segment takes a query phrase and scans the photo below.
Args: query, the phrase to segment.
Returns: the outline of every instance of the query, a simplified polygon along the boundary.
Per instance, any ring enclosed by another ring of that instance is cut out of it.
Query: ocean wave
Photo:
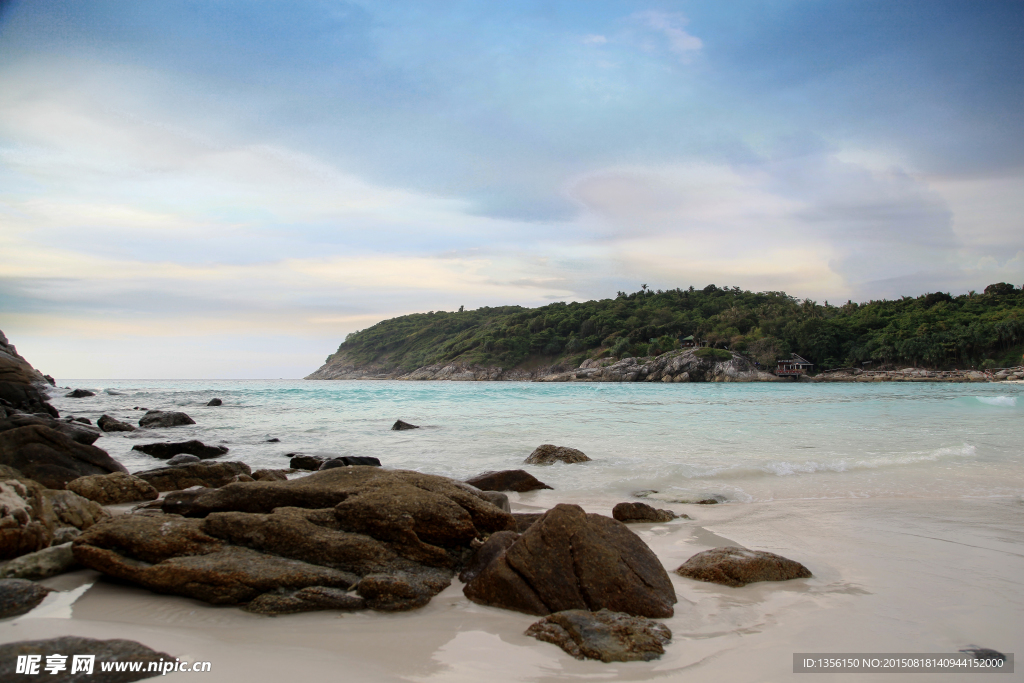
[[[1006,407],[1015,407],[1017,404],[1017,396],[995,396],[987,397],[975,396],[976,400],[984,404],[988,405]]]

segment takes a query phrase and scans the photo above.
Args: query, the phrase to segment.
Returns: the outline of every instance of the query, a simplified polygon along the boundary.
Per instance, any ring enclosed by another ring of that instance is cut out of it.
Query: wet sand
[[[1014,497],[979,499],[882,499],[808,500],[708,506],[660,505],[695,517],[665,524],[633,526],[669,569],[679,600],[674,617],[665,621],[675,636],[660,661],[611,664],[573,659],[557,648],[522,635],[536,617],[473,604],[464,598],[458,581],[422,609],[402,614],[320,612],[268,618],[107,581],[93,571],[80,571],[43,582],[60,591],[27,615],[0,622],[0,642],[74,635],[96,638],[129,638],[190,661],[212,661],[211,674],[169,673],[164,680],[261,681],[316,680],[441,682],[480,681],[651,680],[799,681],[857,680],[856,675],[792,674],[793,652],[953,652],[971,646],[1017,652],[1024,628],[1024,500]],[[806,564],[814,578],[733,588],[688,580],[670,572],[697,551],[724,545],[739,545],[778,553]],[[515,511],[543,510],[560,501],[553,490],[511,495]],[[579,501],[588,511],[608,514],[616,499]],[[907,681],[905,674],[872,674],[870,681]],[[964,674],[927,674],[927,681],[963,680]],[[993,680],[1024,680],[1022,672]]]

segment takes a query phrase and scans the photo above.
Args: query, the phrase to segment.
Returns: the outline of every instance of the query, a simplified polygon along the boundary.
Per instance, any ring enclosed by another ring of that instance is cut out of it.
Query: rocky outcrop
[[[664,652],[664,645],[670,641],[672,634],[667,626],[649,619],[603,609],[599,611],[569,610],[552,614],[531,625],[524,634],[539,640],[555,644],[577,659],[593,659],[605,662],[622,661],[648,661],[659,658]]]
[[[484,491],[504,491],[525,492],[552,488],[539,480],[524,470],[507,470],[495,472],[485,472],[466,481],[466,483]]]
[[[0,560],[12,559],[50,546],[63,527],[87,528],[108,515],[100,506],[71,492],[48,489],[36,481],[23,477],[16,470],[0,466]]]
[[[0,463],[19,470],[24,476],[38,481],[49,488],[61,489],[70,481],[82,476],[127,471],[124,467],[102,450],[94,446],[78,443],[59,431],[42,425],[29,425],[0,432]]]
[[[556,446],[549,444],[545,444],[536,448],[525,460],[523,464],[544,465],[549,465],[559,462],[570,464],[590,461],[591,459],[582,452],[577,449],[561,446]]]
[[[201,459],[219,458],[229,452],[229,448],[225,446],[208,446],[197,440],[190,440],[183,442],[170,442],[135,445],[132,449],[160,459],[169,459],[180,454],[193,455]]]
[[[821,373],[812,377],[800,376],[801,381],[818,382],[977,382],[1003,381],[1010,379],[1024,377],[1024,367],[1001,370],[994,372],[969,369],[965,370],[936,370],[925,368],[916,368],[865,370],[861,368],[842,368]]]
[[[333,355],[326,364],[304,379],[311,380],[329,380],[382,379],[469,381],[528,381],[551,373],[555,369],[547,367],[532,370],[513,369],[456,362],[428,365],[410,371],[382,362],[368,364],[354,361],[344,353],[339,352]]]
[[[5,335],[0,331],[0,405],[26,411],[30,413],[41,413],[56,417],[60,416],[58,411],[46,401],[45,388],[48,383],[47,378],[31,366],[8,341]]]
[[[4,409],[0,408],[6,414],[5,418],[0,412],[0,432],[21,427],[35,425],[46,427],[58,431],[74,441],[86,445],[91,445],[101,436],[102,432],[82,421],[85,418],[67,418],[57,419],[45,414],[29,414],[10,408]]]
[[[676,597],[669,577],[653,552],[624,525],[608,517],[586,513],[578,506],[561,504],[549,511],[529,528],[512,544],[500,553],[465,586],[464,594],[474,602],[539,615],[573,609],[598,610],[605,608],[638,616],[671,617]]]
[[[727,352],[732,355],[728,360],[702,356],[703,349],[686,349],[666,353],[659,356],[640,359],[628,357],[606,366],[588,366],[560,373],[554,373],[538,380],[555,382],[562,381],[619,382],[645,381],[650,382],[738,382],[780,381],[775,375],[761,370],[748,359],[735,352]]]
[[[0,620],[26,613],[37,606],[52,590],[31,581],[17,578],[0,579]],[[8,663],[0,660],[0,668]],[[13,676],[3,680],[16,680]]]
[[[612,512],[613,518],[624,523],[664,523],[677,518],[677,514],[669,510],[655,508],[644,503],[634,502],[624,502],[615,505]]]
[[[74,636],[65,636],[43,640],[11,642],[0,645],[0,680],[40,683],[46,681],[58,683],[83,683],[89,681],[97,683],[126,683],[157,676],[168,671],[161,671],[159,667],[153,671],[148,670],[151,663],[164,663],[169,671],[176,659],[165,653],[155,651],[137,642],[128,640],[99,640]],[[93,673],[70,675],[71,663],[76,655],[95,656]],[[38,674],[15,673],[19,656],[39,656],[41,660]],[[57,675],[45,671],[46,658],[56,653],[67,656],[67,670]],[[102,664],[111,662],[142,662],[141,671],[118,671],[104,672]]]
[[[416,425],[411,424],[399,419],[392,425],[391,430],[396,431],[419,429],[420,427]]]
[[[676,569],[676,573],[688,578],[736,587],[759,581],[779,581],[812,577],[811,572],[800,563],[769,552],[749,550],[745,548],[729,547],[720,547],[698,553]]]
[[[62,544],[53,546],[21,556],[0,567],[0,579],[16,578],[35,581],[58,575],[77,568],[70,541]]]
[[[123,422],[104,414],[97,421],[97,425],[103,432],[108,432],[137,431],[136,427],[127,423]]]
[[[149,482],[126,473],[118,473],[104,475],[94,475],[83,477],[70,481],[66,486],[67,490],[75,492],[83,497],[103,505],[113,505],[146,500],[153,500],[159,497],[159,493]]]
[[[516,525],[511,516],[445,478],[411,472],[358,466],[325,470],[297,480],[232,483],[215,490],[198,489],[169,494],[162,503],[163,514],[126,515],[95,526],[73,541],[74,557],[86,566],[159,592],[180,594],[218,604],[252,603],[253,612],[278,613],[311,609],[353,609],[359,606],[388,611],[420,607],[447,586],[478,540]],[[353,590],[362,602],[344,594]]]
[[[145,428],[165,428],[195,424],[193,419],[183,412],[153,410],[149,410],[139,421],[139,426]]]
[[[212,488],[220,487],[232,482],[239,475],[251,475],[251,468],[243,462],[198,462],[143,471],[134,473],[135,476],[149,483],[159,492],[176,491],[196,486]]]

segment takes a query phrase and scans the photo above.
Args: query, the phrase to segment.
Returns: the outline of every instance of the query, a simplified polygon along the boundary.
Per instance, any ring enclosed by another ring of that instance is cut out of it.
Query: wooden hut
[[[805,374],[813,368],[813,364],[796,354],[792,354],[792,358],[785,360],[779,360],[775,374],[778,376],[797,376]]]

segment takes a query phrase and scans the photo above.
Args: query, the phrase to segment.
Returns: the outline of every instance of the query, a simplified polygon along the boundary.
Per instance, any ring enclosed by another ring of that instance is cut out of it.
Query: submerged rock
[[[88,390],[82,389],[76,389],[65,395],[65,397],[70,398],[76,398],[91,397],[97,395],[93,392]]]
[[[671,521],[679,516],[671,510],[657,509],[644,503],[636,502],[624,502],[615,505],[612,512],[613,518],[624,523],[661,523]]]
[[[193,419],[183,412],[153,410],[149,410],[139,421],[139,426],[146,428],[163,428],[196,424]]]
[[[676,569],[676,573],[688,578],[736,587],[759,581],[779,581],[812,577],[811,572],[800,563],[766,551],[758,551],[734,547],[720,547],[698,553]]]
[[[225,446],[208,446],[197,440],[191,440],[182,442],[170,442],[135,445],[132,449],[160,459],[169,459],[180,454],[193,455],[200,459],[209,459],[216,458],[228,453],[229,448]]]
[[[531,625],[524,634],[557,645],[576,659],[593,659],[605,662],[622,661],[648,661],[659,658],[664,652],[664,645],[671,641],[672,633],[666,625],[646,618],[603,609],[596,612],[580,610],[570,610],[554,613]]]
[[[494,472],[485,472],[466,481],[466,483],[485,491],[505,491],[526,492],[544,489],[552,489],[552,487],[540,481],[524,470],[507,470]]]
[[[642,540],[621,523],[604,516],[586,513],[579,506],[559,504],[532,525],[506,550],[495,557],[464,589],[465,595],[475,602],[540,615],[571,609],[596,610],[604,608],[640,616],[671,617],[676,597],[669,577],[657,558]]]
[[[392,431],[408,430],[421,428],[419,426],[410,424],[399,419],[395,422],[391,428]]]
[[[223,405],[223,403],[222,399],[218,398],[212,398],[207,404],[207,406],[219,406]]]
[[[0,680],[14,681],[18,680],[33,683],[52,680],[56,683],[85,683],[92,680],[98,683],[126,683],[157,676],[162,672],[148,670],[150,663],[173,662],[175,658],[165,653],[155,651],[135,641],[117,639],[109,640],[98,640],[74,636],[66,636],[44,640],[11,642],[0,645]],[[55,653],[67,656],[68,673],[75,655],[95,655],[93,674],[80,673],[73,676],[66,672],[56,675],[45,672],[46,657]],[[28,676],[16,673],[16,664],[18,656],[32,655],[41,657],[40,674]],[[108,662],[128,662],[142,662],[141,671],[103,672],[102,664]]]
[[[158,499],[159,493],[151,484],[144,480],[128,474],[119,472],[106,475],[91,475],[73,480],[67,484],[67,489],[102,505],[112,505],[147,500]]]
[[[137,431],[136,427],[130,424],[118,420],[105,414],[97,420],[97,425],[103,432],[120,432]]]
[[[559,461],[569,464],[590,461],[591,459],[582,452],[576,449],[562,446],[556,446],[548,444],[544,444],[535,449],[527,458],[523,464],[549,465]]]
[[[8,618],[26,613],[38,606],[51,590],[41,585],[28,580],[17,578],[5,578],[0,580],[0,619]],[[0,667],[7,663],[0,659]]]

